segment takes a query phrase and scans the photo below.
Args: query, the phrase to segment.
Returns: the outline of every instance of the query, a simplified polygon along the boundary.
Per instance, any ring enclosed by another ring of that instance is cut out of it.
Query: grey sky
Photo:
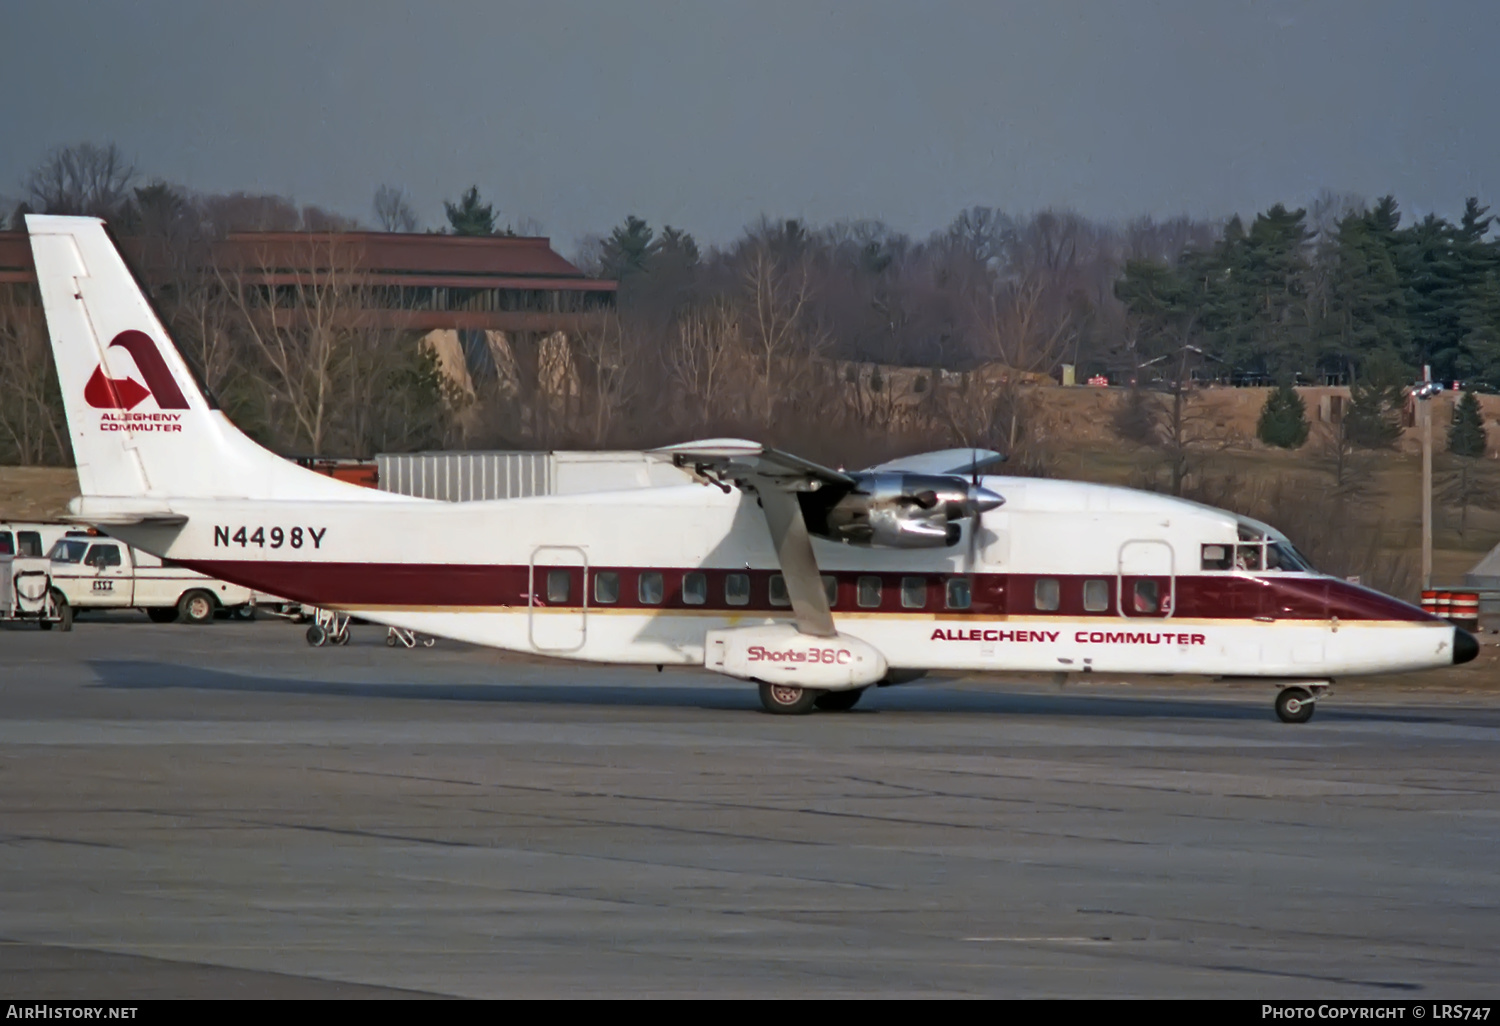
[[[208,190],[273,191],[368,219],[372,193],[382,181],[407,187],[427,223],[441,221],[441,201],[475,182],[506,219],[532,217],[567,250],[581,233],[602,232],[631,212],[723,242],[762,213],[812,219],[879,218],[901,230],[926,234],[974,202],[1022,212],[1053,204],[1101,218],[1252,211],[1276,201],[1303,202],[1324,187],[1371,196],[1394,191],[1405,210],[1457,214],[1467,194],[1493,199],[1500,169],[1493,54],[1500,39],[1500,4],[1489,2],[1224,2],[1036,3],[716,2],[504,3],[469,0],[209,3],[142,0],[126,3],[0,0],[0,194],[17,194],[26,169],[53,145],[115,140],[145,173]]]

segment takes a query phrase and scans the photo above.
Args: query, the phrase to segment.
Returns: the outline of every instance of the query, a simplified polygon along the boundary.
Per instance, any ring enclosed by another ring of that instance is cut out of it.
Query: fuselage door
[[[1169,543],[1159,540],[1134,540],[1123,543],[1120,550],[1117,583],[1117,607],[1125,617],[1170,617],[1175,607],[1175,567],[1173,550]]]
[[[529,639],[533,648],[540,652],[557,653],[577,652],[586,641],[586,622],[588,599],[588,564],[585,550],[572,546],[540,546],[532,553],[529,576],[528,601]]]

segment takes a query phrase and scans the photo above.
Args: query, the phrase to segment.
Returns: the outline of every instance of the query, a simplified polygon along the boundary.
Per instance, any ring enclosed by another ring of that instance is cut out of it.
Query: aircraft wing
[[[727,489],[729,483],[758,495],[787,588],[798,630],[812,636],[833,637],[836,630],[797,494],[826,487],[853,488],[857,482],[849,475],[744,439],[715,439],[654,449],[650,452]]]
[[[785,481],[790,491],[812,491],[829,484],[852,488],[857,483],[850,474],[828,468],[788,453],[766,447],[756,442],[739,439],[713,439],[652,449],[649,454],[671,459],[677,466],[736,480],[741,476],[753,475],[768,479]]]
[[[991,449],[961,448],[922,453],[885,462],[869,468],[869,472],[902,472],[924,474],[967,476],[980,475],[996,472],[1008,457]]]

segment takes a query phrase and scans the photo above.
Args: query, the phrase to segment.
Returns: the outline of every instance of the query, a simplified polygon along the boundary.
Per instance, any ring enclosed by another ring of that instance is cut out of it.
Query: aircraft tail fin
[[[205,396],[102,225],[97,218],[25,215],[78,473],[83,509],[105,510],[112,500],[134,500],[124,505],[149,512],[175,498],[323,499],[330,500],[387,497],[382,493],[332,479],[298,466],[261,447],[238,430]]]

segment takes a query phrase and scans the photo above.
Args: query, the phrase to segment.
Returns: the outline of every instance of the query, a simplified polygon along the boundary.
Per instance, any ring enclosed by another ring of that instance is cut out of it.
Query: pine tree
[[[1397,362],[1388,358],[1377,358],[1366,362],[1362,373],[1351,386],[1351,401],[1345,414],[1344,431],[1351,443],[1365,449],[1387,448],[1393,445],[1400,436],[1402,428],[1400,418],[1404,403],[1402,387],[1406,370]]]
[[[630,214],[623,225],[617,226],[603,244],[601,257],[605,276],[620,281],[645,272],[649,262],[661,245],[655,238],[655,231],[642,219]]]
[[[1282,385],[1271,390],[1261,411],[1257,433],[1261,441],[1272,446],[1288,449],[1299,449],[1307,440],[1309,430],[1304,401],[1290,385]]]
[[[1495,219],[1471,197],[1455,234],[1455,251],[1463,284],[1462,308],[1459,315],[1461,335],[1454,376],[1467,380],[1495,380],[1500,377],[1500,240],[1485,241],[1484,236]]]
[[[472,186],[462,196],[457,204],[444,200],[445,213],[450,223],[450,229],[453,234],[465,236],[491,236],[496,234],[495,216],[493,206],[488,204],[481,204],[477,186]]]
[[[1486,439],[1480,405],[1474,392],[1465,392],[1455,407],[1449,434],[1449,450],[1455,456],[1472,458],[1484,456],[1486,447]]]
[[[1402,280],[1394,257],[1396,242],[1394,231],[1400,220],[1393,197],[1386,196],[1371,211],[1346,215],[1339,223],[1336,238],[1326,257],[1329,263],[1324,315],[1320,324],[1319,348],[1323,359],[1347,367],[1357,367],[1370,357],[1398,358],[1408,347],[1408,329]]]
[[[1215,254],[1217,266],[1209,296],[1207,325],[1215,332],[1216,347],[1234,369],[1259,375],[1286,376],[1304,361],[1309,336],[1306,298],[1310,271],[1307,259],[1307,245],[1310,235],[1305,222],[1305,209],[1290,211],[1278,203],[1256,218],[1247,232],[1236,219],[1231,221]]]
[[[1154,445],[1159,441],[1161,410],[1154,396],[1138,386],[1132,386],[1117,405],[1112,418],[1113,429],[1120,438],[1138,445]]]

